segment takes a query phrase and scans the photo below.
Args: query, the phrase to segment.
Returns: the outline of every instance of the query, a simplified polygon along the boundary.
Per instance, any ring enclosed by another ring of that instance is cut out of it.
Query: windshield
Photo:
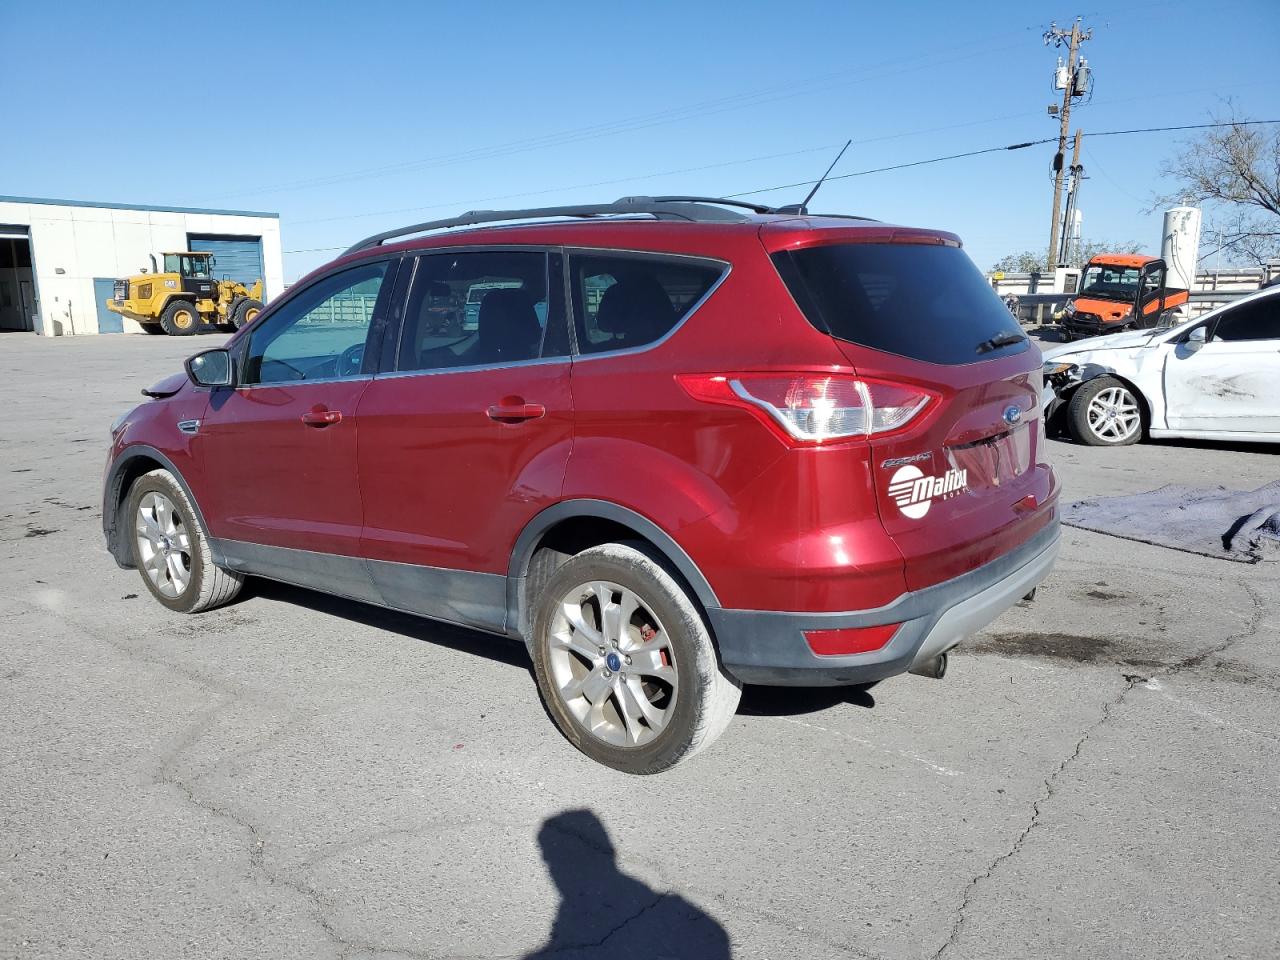
[[[1102,264],[1089,264],[1083,275],[1079,295],[1089,297],[1130,302],[1135,299],[1138,289],[1140,269],[1136,267]]]
[[[211,277],[210,258],[207,254],[198,256],[186,254],[164,254],[164,268],[166,273],[178,273],[183,277],[206,278]]]

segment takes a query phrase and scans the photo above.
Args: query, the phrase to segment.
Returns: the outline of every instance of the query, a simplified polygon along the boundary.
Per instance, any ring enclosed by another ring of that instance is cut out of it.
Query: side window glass
[[[1280,297],[1270,296],[1228,311],[1217,322],[1212,339],[1216,341],[1228,341],[1280,340]]]
[[[1164,276],[1164,271],[1159,269],[1146,272],[1143,277],[1141,297],[1144,302],[1157,293],[1162,285]]]
[[[583,355],[639,347],[655,342],[669,332],[700,301],[723,274],[725,268],[719,264],[653,257],[570,254],[570,268],[578,349]]]
[[[568,336],[563,304],[562,256],[530,251],[474,251],[423,255],[418,258],[401,332],[396,367],[399,372],[495,365],[568,355]]]
[[[318,281],[267,317],[251,336],[245,360],[246,383],[270,383],[351,377],[361,373],[365,345],[389,266],[388,260],[351,268]]]

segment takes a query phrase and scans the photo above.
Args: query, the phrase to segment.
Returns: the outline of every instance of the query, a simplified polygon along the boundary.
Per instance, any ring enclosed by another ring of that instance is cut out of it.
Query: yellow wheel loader
[[[114,281],[113,297],[105,302],[108,309],[138,322],[147,333],[179,336],[195,334],[204,326],[215,326],[225,330],[234,330],[253,320],[262,311],[262,280],[258,279],[251,287],[230,279],[216,280],[212,272],[217,261],[209,252],[163,252],[164,268],[161,272],[153,255],[151,271]]]

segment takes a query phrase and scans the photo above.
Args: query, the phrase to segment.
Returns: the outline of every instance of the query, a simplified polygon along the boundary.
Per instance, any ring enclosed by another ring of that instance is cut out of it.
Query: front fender
[[[139,443],[126,447],[115,456],[108,468],[104,478],[102,506],[102,522],[107,548],[119,566],[127,569],[132,567],[127,528],[120,515],[129,486],[136,477],[159,467],[171,473],[182,488],[196,513],[202,529],[208,530],[199,502],[178,465],[166,454],[151,446]],[[215,556],[215,563],[221,559]]]

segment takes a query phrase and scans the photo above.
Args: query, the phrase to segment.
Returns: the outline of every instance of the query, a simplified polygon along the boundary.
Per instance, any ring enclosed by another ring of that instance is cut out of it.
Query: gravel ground
[[[1068,529],[1059,565],[1034,604],[1014,609],[957,654],[943,682],[908,676],[863,691],[749,689],[728,734],[703,757],[662,777],[630,778],[586,761],[555,732],[540,706],[522,647],[286,586],[262,584],[236,605],[194,618],[171,614],[150,599],[135,572],[118,570],[102,549],[98,496],[109,422],[196,345],[140,335],[56,340],[0,336],[0,725],[0,957],[115,958],[706,957],[773,958],[1275,957],[1280,943],[1280,617],[1275,603],[1280,564],[1248,566]],[[1167,443],[1104,451],[1053,442],[1068,499],[1147,490],[1172,482],[1254,488],[1280,475],[1275,448]]]

